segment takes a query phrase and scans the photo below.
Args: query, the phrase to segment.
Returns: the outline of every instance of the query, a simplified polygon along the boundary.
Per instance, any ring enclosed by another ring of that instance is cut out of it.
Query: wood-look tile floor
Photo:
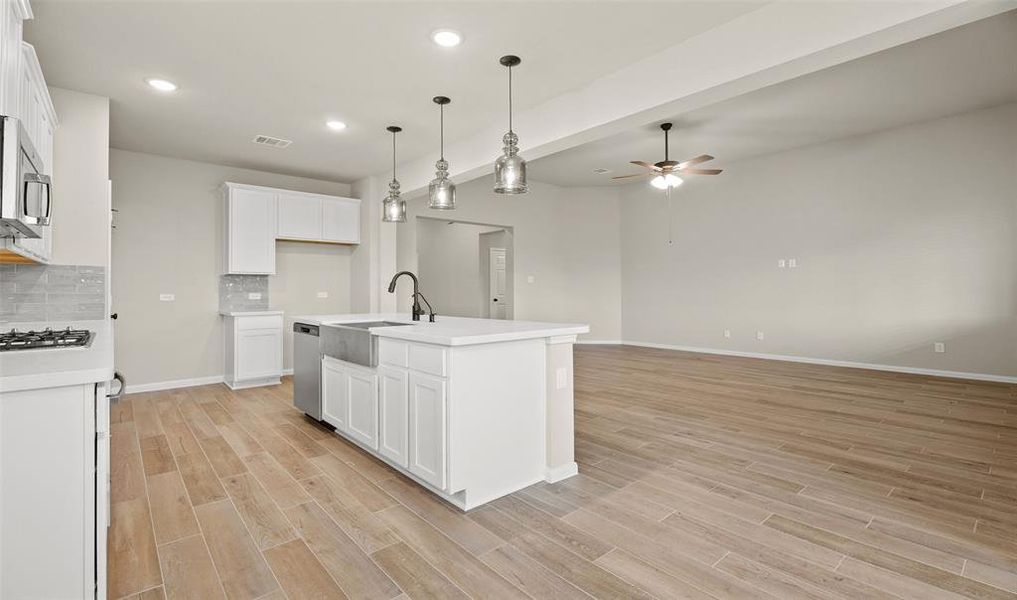
[[[1015,598],[1017,590],[1017,386],[612,346],[576,348],[576,408],[578,476],[555,485],[539,484],[464,515],[306,418],[290,406],[292,384],[234,392],[220,385],[130,396],[114,408],[109,585],[111,598],[616,598]]]

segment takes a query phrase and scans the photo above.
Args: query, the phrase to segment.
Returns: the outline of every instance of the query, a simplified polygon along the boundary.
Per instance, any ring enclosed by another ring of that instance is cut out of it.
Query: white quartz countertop
[[[589,326],[585,324],[552,323],[443,316],[437,315],[435,324],[428,322],[425,314],[419,322],[413,322],[409,314],[393,314],[372,313],[368,314],[307,315],[292,317],[294,322],[316,325],[324,325],[371,321],[387,321],[414,324],[410,326],[372,327],[370,332],[379,336],[449,346],[469,345],[583,334],[589,332]]]
[[[234,311],[222,310],[218,313],[223,316],[232,317],[259,316],[281,315],[285,312],[281,310],[248,310]]]
[[[107,320],[89,321],[36,323],[20,323],[4,325],[5,329],[14,327],[20,331],[41,330],[46,328],[61,329],[68,327],[93,331],[95,335],[89,347],[21,350],[0,352],[0,392],[9,392],[101,382],[112,380],[114,371],[114,345],[111,321]]]

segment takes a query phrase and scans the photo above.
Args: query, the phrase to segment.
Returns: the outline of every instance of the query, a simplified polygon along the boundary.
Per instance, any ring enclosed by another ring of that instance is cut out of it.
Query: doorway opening
[[[441,315],[513,320],[514,290],[514,250],[512,227],[494,224],[475,223],[417,216],[417,247],[419,276],[425,287],[428,298]]]

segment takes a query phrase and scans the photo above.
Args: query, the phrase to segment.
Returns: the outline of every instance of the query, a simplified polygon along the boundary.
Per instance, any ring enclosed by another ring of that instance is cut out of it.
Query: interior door
[[[497,248],[493,247],[489,249],[490,266],[489,291],[490,319],[509,319],[510,299],[507,294],[507,252],[505,248]]]

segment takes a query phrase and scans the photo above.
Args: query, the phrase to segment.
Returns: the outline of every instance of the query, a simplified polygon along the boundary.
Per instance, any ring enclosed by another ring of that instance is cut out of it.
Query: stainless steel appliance
[[[20,121],[14,117],[2,116],[0,120],[0,180],[0,236],[38,238],[42,236],[40,228],[50,225],[52,209],[52,183],[49,176],[45,175],[42,158],[36,151]]]
[[[321,364],[322,354],[318,326],[297,322],[293,325],[293,342],[294,346],[293,357],[294,372],[293,379],[293,394],[295,407],[316,420],[321,420],[322,416],[321,399]]]
[[[378,366],[378,336],[370,334],[369,329],[374,327],[405,326],[412,324],[383,321],[372,321],[326,325],[321,327],[321,346],[323,354],[339,360],[371,367]]]
[[[77,330],[68,328],[56,330],[49,328],[42,331],[32,331],[22,332],[12,329],[8,332],[0,334],[0,352],[17,350],[86,347],[90,345],[94,336],[93,332],[86,330]]]

